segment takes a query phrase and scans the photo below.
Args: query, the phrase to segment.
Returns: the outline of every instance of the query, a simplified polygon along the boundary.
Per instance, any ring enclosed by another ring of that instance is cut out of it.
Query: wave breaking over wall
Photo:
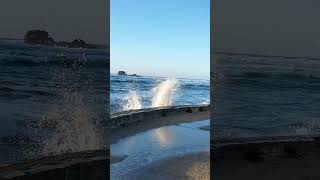
[[[179,86],[178,80],[173,78],[168,78],[168,79],[161,81],[158,82],[151,90],[152,97],[151,98],[151,104],[150,106],[146,106],[144,107],[142,103],[143,95],[142,97],[138,90],[130,90],[128,94],[122,99],[122,103],[121,106],[123,111],[133,110],[138,109],[153,107],[158,107],[171,106],[176,92],[178,90]]]
[[[80,60],[75,62],[71,67],[53,68],[51,72],[52,78],[50,82],[55,89],[57,96],[51,104],[42,118],[38,123],[35,135],[37,145],[24,150],[27,157],[56,155],[64,153],[75,152],[90,150],[95,150],[102,149],[102,132],[99,128],[98,124],[101,120],[100,114],[98,110],[96,101],[93,77],[91,71]]]
[[[178,87],[178,81],[175,79],[168,79],[164,81],[163,81],[157,85],[157,86],[152,89],[153,92],[152,107],[156,107],[169,106],[172,104],[172,100]]]

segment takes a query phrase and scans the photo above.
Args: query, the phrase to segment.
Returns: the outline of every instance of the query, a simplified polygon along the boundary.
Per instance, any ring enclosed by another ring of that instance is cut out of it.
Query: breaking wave
[[[152,97],[151,98],[151,103],[148,107],[156,107],[171,106],[173,101],[173,99],[178,88],[178,80],[176,79],[170,78],[172,79],[168,79],[161,81],[154,86],[151,90]],[[142,100],[143,98],[139,92],[139,91],[135,90],[132,90],[122,99],[122,103],[123,102],[121,106],[123,111],[133,110],[138,109],[142,109],[143,107]]]

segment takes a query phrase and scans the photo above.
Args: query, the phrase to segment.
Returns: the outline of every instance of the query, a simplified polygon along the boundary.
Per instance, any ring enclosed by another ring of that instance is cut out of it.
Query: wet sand
[[[156,162],[140,170],[135,174],[130,177],[125,177],[122,179],[130,179],[135,180],[146,179],[161,180],[174,179],[197,180],[210,180],[210,152],[198,152],[200,153],[195,153],[177,157],[166,160],[163,160],[159,162]]]
[[[199,151],[184,153],[165,158],[161,158],[152,162],[149,164],[129,173],[123,173],[123,175],[116,175],[117,179],[153,179],[157,180],[166,179],[175,179],[206,180],[210,180],[210,156],[209,149],[207,150],[200,148]],[[198,133],[196,130],[200,131],[204,130],[208,131],[210,126],[206,125],[195,127],[190,126],[188,123],[201,121],[210,119],[210,111],[205,111],[203,112],[180,112],[157,118],[144,120],[136,124],[131,124],[124,127],[119,127],[111,130],[111,143],[114,144],[125,138],[128,138],[136,135],[151,130],[162,128],[165,126],[178,125],[178,129],[185,128],[192,131],[190,128],[195,128],[194,131]],[[124,163],[126,164],[129,160],[125,159],[131,157],[131,155],[121,157],[121,152],[120,155],[114,156],[111,155],[111,164]],[[134,158],[137,155],[133,154]],[[121,161],[126,160],[126,163]],[[175,140],[178,137],[174,137]],[[143,153],[147,153],[144,150]]]

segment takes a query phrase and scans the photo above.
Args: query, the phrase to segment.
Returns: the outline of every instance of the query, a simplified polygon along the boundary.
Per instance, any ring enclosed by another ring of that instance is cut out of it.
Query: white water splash
[[[47,113],[48,120],[55,124],[55,131],[50,138],[46,138],[42,150],[42,155],[51,155],[64,153],[69,152],[76,152],[86,150],[93,150],[100,149],[101,143],[94,121],[97,117],[92,113],[92,109],[87,105],[80,94],[76,93],[71,93],[73,94],[68,94],[68,98],[76,99],[77,103],[66,102],[63,109],[58,107],[52,109],[52,111]]]
[[[178,81],[175,79],[168,79],[164,81],[163,81],[157,85],[157,86],[152,89],[153,93],[152,103],[152,107],[159,107],[168,106],[172,105],[172,102],[174,94],[177,89],[178,85]]]
[[[102,145],[101,133],[98,129],[97,122],[99,116],[92,103],[94,101],[93,97],[88,97],[88,96],[93,88],[92,81],[90,74],[85,74],[86,70],[86,66],[82,67],[81,62],[76,62],[72,65],[73,69],[63,68],[53,71],[53,83],[59,83],[60,87],[57,87],[56,92],[58,95],[56,102],[47,112],[43,119],[39,122],[40,126],[54,127],[51,134],[43,139],[41,150],[41,154],[46,156],[70,152],[75,152],[87,150],[94,150],[101,149]],[[79,84],[79,82],[81,82],[87,87],[83,88]],[[87,80],[83,83],[84,76]]]
[[[171,78],[172,79],[167,79],[163,81],[158,84],[153,88],[152,89],[152,96],[148,98],[150,98],[151,99],[151,103],[150,107],[156,107],[171,106],[172,104],[173,98],[178,87],[178,80]],[[142,99],[141,94],[140,96],[139,91],[135,90],[131,90],[122,100],[121,110],[124,111],[139,109],[143,109]]]
[[[137,109],[141,109],[142,107],[141,98],[137,92],[138,91],[129,91],[129,94],[125,96],[123,100],[122,101],[122,110],[125,111]]]

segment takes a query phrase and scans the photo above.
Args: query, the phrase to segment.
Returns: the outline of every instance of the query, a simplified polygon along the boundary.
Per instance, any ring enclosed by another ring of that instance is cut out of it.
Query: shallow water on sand
[[[166,126],[150,130],[122,139],[115,144],[111,144],[111,156],[128,156],[123,160],[113,164],[111,164],[111,169],[110,171],[111,179],[118,179],[129,175],[139,169],[154,162],[181,155],[198,152],[209,151],[210,145],[210,140],[209,142],[210,135],[209,131],[200,130],[200,127],[209,126],[210,122],[209,120],[200,121],[189,123],[183,123],[178,125]]]

